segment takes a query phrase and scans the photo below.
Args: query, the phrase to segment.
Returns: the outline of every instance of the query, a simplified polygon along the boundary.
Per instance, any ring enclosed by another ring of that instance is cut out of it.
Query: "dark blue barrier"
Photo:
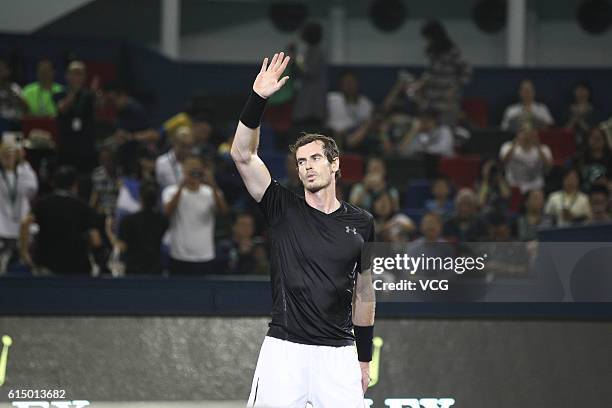
[[[51,277],[25,278],[5,277],[0,279],[0,315],[123,315],[127,316],[142,315],[164,316],[170,315],[255,316],[269,316],[271,302],[270,281],[248,277],[186,279],[168,278],[125,278],[115,279],[75,277]],[[399,318],[511,318],[603,320],[612,320],[612,303],[388,303],[378,302],[376,312],[378,317]]]

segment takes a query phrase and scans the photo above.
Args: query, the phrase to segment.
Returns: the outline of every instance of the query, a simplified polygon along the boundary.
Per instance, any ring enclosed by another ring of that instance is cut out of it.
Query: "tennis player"
[[[247,407],[284,408],[304,408],[308,402],[315,408],[364,408],[363,396],[369,382],[369,364],[371,360],[375,302],[370,269],[361,266],[361,254],[364,243],[374,241],[374,226],[372,214],[336,198],[336,183],[340,173],[339,150],[333,138],[317,134],[303,134],[290,148],[295,157],[300,179],[304,187],[304,198],[300,197],[272,179],[266,166],[257,154],[260,122],[268,98],[284,85],[288,77],[280,78],[290,60],[281,52],[274,55],[270,62],[265,58],[253,85],[252,92],[241,114],[231,149],[231,155],[250,194],[257,202],[264,215],[269,231],[271,250],[272,318],[260,352]]]

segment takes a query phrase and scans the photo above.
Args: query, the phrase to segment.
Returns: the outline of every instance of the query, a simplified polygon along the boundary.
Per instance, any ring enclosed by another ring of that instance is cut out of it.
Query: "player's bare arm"
[[[268,57],[263,60],[261,68],[253,84],[253,92],[243,111],[237,127],[231,148],[231,155],[250,195],[258,202],[260,202],[271,180],[269,171],[257,153],[260,132],[259,122],[265,106],[265,100],[275,93],[284,85],[288,78],[287,76],[279,79],[291,59],[282,52],[274,55],[268,65]]]
[[[371,270],[368,269],[357,275],[355,287],[355,294],[353,302],[353,320],[362,375],[362,383],[363,393],[367,390],[370,379],[369,370],[369,362],[371,359],[373,328],[375,317],[375,290],[373,286],[372,279]]]

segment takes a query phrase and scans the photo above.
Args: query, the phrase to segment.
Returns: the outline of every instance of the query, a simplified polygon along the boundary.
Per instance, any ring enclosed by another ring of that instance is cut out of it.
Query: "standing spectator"
[[[19,122],[23,116],[24,111],[28,109],[26,101],[23,98],[21,89],[17,83],[11,81],[11,71],[7,62],[0,59],[0,132],[6,130],[15,130],[19,128],[20,124]]]
[[[42,198],[35,203],[31,212],[22,222],[20,234],[20,253],[23,260],[27,265],[39,267],[46,273],[73,275],[86,275],[91,273],[91,265],[89,259],[90,248],[97,250],[101,244],[101,239],[98,231],[95,227],[93,212],[86,203],[77,198],[77,173],[75,168],[65,166],[59,168],[54,177],[55,192]],[[38,225],[39,231],[36,237],[34,257],[31,257],[29,248],[30,232],[30,227],[34,222]]]
[[[499,164],[496,160],[489,160],[482,166],[482,171],[481,180],[478,184],[478,195],[479,205],[483,212],[504,212],[508,209],[509,203],[512,193],[511,189],[503,174],[502,170]]]
[[[438,214],[443,220],[449,218],[452,214],[454,207],[453,201],[450,198],[450,187],[449,180],[445,177],[438,177],[432,182],[431,191],[433,198],[426,200],[424,207],[428,213]]]
[[[557,226],[567,226],[584,223],[592,218],[592,213],[589,201],[588,196],[579,190],[579,177],[577,169],[572,167],[565,170],[562,180],[562,190],[551,193],[545,207],[545,213],[554,217]]]
[[[585,147],[582,152],[578,155],[576,163],[581,176],[581,185],[584,191],[589,191],[592,185],[596,184],[607,185],[612,183],[612,152],[606,142],[603,130],[599,127],[594,127],[588,134],[587,142]]]
[[[591,101],[591,89],[585,82],[580,82],[573,88],[574,102],[568,107],[566,128],[575,132],[577,143],[580,146],[592,127],[595,125],[595,111]]]
[[[523,214],[518,218],[516,224],[517,236],[520,241],[533,241],[537,240],[537,230],[540,228],[552,226],[553,222],[552,217],[544,213],[545,196],[543,190],[539,189],[535,189],[527,192],[525,201]]]
[[[342,139],[342,135],[348,131],[356,128],[364,122],[369,119],[373,111],[373,105],[369,98],[360,93],[359,84],[356,74],[352,71],[345,71],[340,75],[339,84],[339,91],[329,92],[327,96],[327,104],[328,110],[327,121],[327,125],[335,134],[339,140]]]
[[[420,89],[424,103],[422,110],[434,110],[439,112],[439,123],[454,128],[460,111],[460,103],[463,87],[469,80],[471,76],[471,67],[463,58],[459,49],[451,39],[443,25],[438,20],[430,20],[421,27],[421,34],[426,42],[425,53],[429,61],[429,65],[421,79],[408,88],[413,92]]]
[[[223,270],[231,274],[264,274],[268,272],[268,266],[266,253],[263,238],[255,236],[255,220],[252,214],[248,213],[240,213],[236,215],[235,220],[232,226],[232,234],[231,238],[220,242],[218,251]]]
[[[95,168],[92,174],[92,191],[89,202],[91,207],[98,213],[106,216],[114,214],[116,206],[119,188],[119,183],[116,165],[114,158],[114,151],[109,145],[101,147],[98,157],[99,166]]]
[[[210,97],[206,94],[202,92],[198,92],[191,97],[186,106],[184,111],[177,114],[166,121],[162,127],[164,135],[169,139],[171,144],[174,138],[182,127],[186,127],[190,130],[195,144],[201,152],[197,152],[206,156],[214,154],[214,150],[211,141],[213,134],[213,129],[211,125],[212,111],[212,103]]]
[[[523,194],[528,191],[534,189],[542,189],[544,186],[544,176],[552,166],[553,162],[552,154],[550,148],[546,145],[541,144],[537,132],[528,122],[524,122],[519,129],[517,135],[513,141],[505,142],[500,149],[500,160],[504,166],[506,178],[511,187],[519,187]]]
[[[357,183],[352,187],[349,198],[349,202],[368,211],[372,211],[375,196],[385,191],[390,195],[392,203],[392,211],[396,213],[399,209],[399,193],[395,187],[388,185],[386,178],[386,167],[384,162],[381,158],[375,157],[370,157],[367,163],[366,172],[362,182]]]
[[[295,99],[293,114],[294,126],[304,131],[317,131],[322,128],[327,114],[327,94],[328,86],[327,59],[324,51],[321,46],[323,31],[321,24],[314,22],[307,22],[303,28],[301,34],[301,39],[305,44],[305,51],[297,53],[295,61],[296,75],[299,82]]]
[[[215,216],[216,212],[223,214],[227,213],[228,208],[222,192],[216,184],[210,167],[204,165],[201,158],[194,155],[183,160],[184,182],[178,185],[172,185],[164,189],[162,196],[165,214],[170,218],[170,272],[175,275],[185,275],[196,276],[214,273],[214,261],[215,255],[214,234]]]
[[[23,160],[23,149],[5,143],[0,145],[0,263],[0,274],[6,272],[8,265],[18,256],[17,247],[17,240],[19,235],[20,221],[30,212],[30,201],[37,191],[38,185],[35,173],[27,161]]]
[[[46,116],[55,117],[57,114],[57,108],[55,99],[55,95],[64,91],[63,86],[54,82],[54,67],[50,60],[45,59],[39,62],[37,68],[37,73],[38,81],[25,86],[23,90],[23,96],[28,106],[29,115],[36,116]]]
[[[549,126],[553,125],[554,121],[547,106],[541,103],[535,101],[535,89],[532,80],[524,80],[520,82],[519,91],[519,103],[507,107],[504,113],[501,128],[512,132],[516,132],[524,122],[530,122],[532,126],[537,129],[545,128]]]
[[[113,234],[109,224],[107,224],[107,233],[114,245],[118,247],[124,255],[125,265],[125,273],[129,275],[136,274],[143,274],[160,275],[162,271],[161,248],[162,239],[168,227],[168,219],[158,211],[159,189],[155,182],[147,181],[140,185],[140,196],[141,210],[123,218],[119,226],[118,240]],[[110,216],[107,220],[111,220]]]
[[[176,130],[171,140],[173,148],[156,159],[155,167],[156,179],[162,190],[168,186],[174,184],[181,184],[183,180],[182,165],[182,160],[186,157],[193,153],[195,145],[195,140],[191,128],[186,126],[182,126]]]
[[[374,217],[376,235],[378,241],[387,242],[404,242],[409,241],[409,237],[416,229],[414,222],[407,216],[394,209],[393,200],[392,196],[388,191],[384,190],[375,195],[373,204],[372,213]]]
[[[59,135],[59,142],[58,151],[60,164],[74,166],[80,173],[89,175],[95,165],[96,157],[94,127],[94,120],[96,100],[96,94],[86,87],[86,67],[81,61],[74,61],[69,64],[66,75],[68,87],[66,91],[57,94],[53,97],[57,103],[57,119]]]
[[[443,235],[448,238],[452,238],[461,242],[476,242],[487,234],[486,224],[478,214],[477,199],[476,195],[472,189],[464,188],[457,193],[455,200],[455,214],[445,222],[443,230]]]
[[[589,223],[607,223],[612,222],[612,217],[610,213],[610,192],[606,185],[594,185],[591,189],[589,195],[590,203],[592,211],[592,218]]]

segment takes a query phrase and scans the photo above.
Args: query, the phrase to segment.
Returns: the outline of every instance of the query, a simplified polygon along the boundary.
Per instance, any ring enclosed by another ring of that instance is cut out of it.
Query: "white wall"
[[[533,17],[528,24],[530,31],[527,36],[527,66],[591,66],[612,67],[612,31],[596,37],[582,31],[574,21],[538,21]],[[253,62],[281,48],[291,40],[293,36],[278,32],[266,18],[245,24],[230,26],[226,29],[182,37],[180,58],[187,60],[206,62]],[[346,25],[346,64],[382,65],[396,64],[407,65],[424,65],[423,42],[418,32],[423,20],[408,20],[400,30],[391,34],[379,32],[366,18],[350,18]],[[444,22],[453,39],[457,42],[468,60],[478,66],[504,66],[506,57],[505,46],[505,31],[493,35],[481,33],[469,19],[455,19]]]
[[[26,34],[33,31],[47,23],[88,3],[94,0],[4,0],[0,2],[0,29],[4,32],[21,33]]]

